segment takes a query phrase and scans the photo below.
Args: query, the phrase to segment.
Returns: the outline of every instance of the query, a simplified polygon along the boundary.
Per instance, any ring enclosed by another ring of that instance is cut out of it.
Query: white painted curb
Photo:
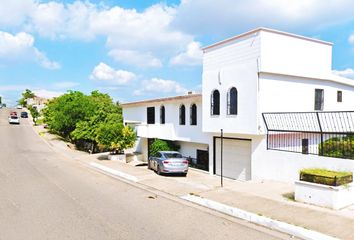
[[[339,239],[314,231],[310,230],[297,226],[275,220],[249,212],[236,208],[217,202],[196,196],[192,195],[187,195],[185,196],[181,196],[180,198],[209,208],[226,214],[253,223],[273,229],[298,237],[302,239],[311,240],[337,240]]]
[[[129,180],[129,181],[138,182],[138,178],[134,176],[119,171],[94,162],[91,162],[90,165],[91,166],[100,170],[116,176]]]

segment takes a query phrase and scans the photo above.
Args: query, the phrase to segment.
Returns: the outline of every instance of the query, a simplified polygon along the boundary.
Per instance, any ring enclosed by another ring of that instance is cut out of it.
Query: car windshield
[[[11,116],[11,119],[18,119],[18,117],[16,116]]]
[[[182,158],[182,155],[179,153],[164,153],[164,156],[167,158]]]

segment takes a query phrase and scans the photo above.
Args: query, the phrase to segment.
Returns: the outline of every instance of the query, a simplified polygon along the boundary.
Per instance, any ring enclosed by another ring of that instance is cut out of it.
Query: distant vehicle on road
[[[20,109],[22,109],[22,107],[23,106],[19,105],[15,108]]]
[[[21,112],[21,118],[28,118],[28,113],[26,112]]]
[[[156,156],[149,157],[148,162],[148,168],[151,169],[155,170],[159,175],[163,173],[170,174],[175,173],[179,173],[185,176],[187,175],[188,169],[188,160],[182,156],[179,152],[175,151],[159,151],[156,155]]]
[[[9,122],[9,124],[20,124],[20,118],[19,120],[18,116],[15,116],[13,115],[8,118]]]

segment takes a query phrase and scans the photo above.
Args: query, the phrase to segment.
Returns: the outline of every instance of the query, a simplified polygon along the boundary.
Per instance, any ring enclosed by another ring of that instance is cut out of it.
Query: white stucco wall
[[[260,93],[259,98],[260,112],[287,112],[314,111],[315,97],[315,89],[324,89],[324,111],[337,111],[354,110],[354,86],[350,86],[338,83],[322,80],[287,76],[281,75],[261,74],[259,84]],[[337,102],[337,90],[342,91],[342,102]]]
[[[196,151],[197,149],[202,150],[208,151],[208,144],[204,144],[189,142],[182,142],[178,141],[180,142],[175,142],[181,147],[180,150],[179,150],[182,155],[186,157],[190,157],[195,158],[197,157],[197,153]]]
[[[257,62],[255,58],[254,61],[244,63],[229,67],[220,68],[219,71],[204,69],[203,74],[203,132],[219,132],[221,128],[227,133],[256,134],[258,130],[257,107],[257,86],[258,82],[257,69]],[[227,115],[227,93],[231,87],[236,87],[238,92],[238,115]],[[220,93],[220,115],[216,116],[211,114],[210,110],[211,94],[216,88]]]
[[[332,63],[332,46],[333,45],[314,41],[299,37],[297,37],[266,31],[261,31],[260,34],[261,41],[260,42],[261,56],[260,67],[261,71],[268,72],[273,72],[293,75],[308,76],[330,74]]]
[[[323,157],[315,155],[306,155],[298,153],[294,153],[271,150],[266,149],[266,136],[254,136],[252,139],[252,179],[256,180],[260,180],[264,179],[269,180],[274,180],[288,182],[293,182],[299,179],[299,171],[304,168],[324,168],[332,170],[345,171],[350,171],[354,172],[354,161],[346,159]]]
[[[203,73],[202,82],[203,104],[203,132],[219,132],[222,127],[225,133],[238,133],[249,134],[256,133],[258,125],[256,116],[257,112],[257,86],[258,60],[260,56],[260,36],[258,32],[244,36],[204,51],[203,60]],[[227,115],[227,92],[232,87],[236,87],[238,92],[238,113],[236,116],[232,115]],[[210,111],[210,100],[211,94],[214,89],[220,90],[220,116],[211,116]]]
[[[230,41],[219,46],[216,46],[210,49],[205,49],[203,57],[203,67],[204,71],[218,71],[223,68],[230,66],[233,66],[245,63],[246,62],[253,62],[260,57],[260,36],[258,32],[249,35]]]

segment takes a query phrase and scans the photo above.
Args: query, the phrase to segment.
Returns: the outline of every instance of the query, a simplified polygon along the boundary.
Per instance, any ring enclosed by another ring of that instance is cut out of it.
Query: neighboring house
[[[47,98],[39,97],[35,96],[35,97],[28,99],[27,100],[27,105],[33,105],[31,106],[36,107],[39,112],[46,107],[46,103],[47,104],[49,100]]]
[[[191,148],[195,144],[203,144],[199,147],[208,150],[209,173],[219,175],[221,172],[221,128],[223,132],[223,176],[238,180],[269,179],[292,181],[298,178],[298,170],[304,167],[328,167],[334,169],[354,170],[354,163],[349,160],[318,156],[319,144],[332,136],[326,133],[335,132],[341,134],[354,133],[354,116],[353,112],[339,113],[325,113],[321,111],[347,111],[354,110],[354,81],[332,74],[332,43],[265,28],[259,28],[217,43],[204,48],[203,65],[202,95],[191,95],[123,104],[123,115],[126,123],[138,121],[137,130],[138,135],[145,144],[139,151],[147,152],[147,138],[158,138],[176,141],[181,141],[181,152],[185,155],[197,158],[197,152],[199,145]],[[194,128],[188,124],[191,103],[196,103],[198,114],[197,126]],[[186,125],[179,125],[179,115],[181,103],[186,107]],[[165,124],[159,124],[160,106],[165,106]],[[155,113],[155,121],[146,121],[150,111]],[[317,148],[315,152],[308,152],[313,148]],[[151,107],[155,107],[154,112]]]
[[[180,151],[185,157],[190,157],[203,164],[208,168],[208,135],[202,132],[202,94],[189,94],[184,96],[173,97],[149,100],[123,104],[123,115],[125,124],[135,127],[138,137],[137,145],[135,151],[142,152],[146,160],[148,157],[148,147],[149,141],[156,138],[173,141],[180,146]]]

